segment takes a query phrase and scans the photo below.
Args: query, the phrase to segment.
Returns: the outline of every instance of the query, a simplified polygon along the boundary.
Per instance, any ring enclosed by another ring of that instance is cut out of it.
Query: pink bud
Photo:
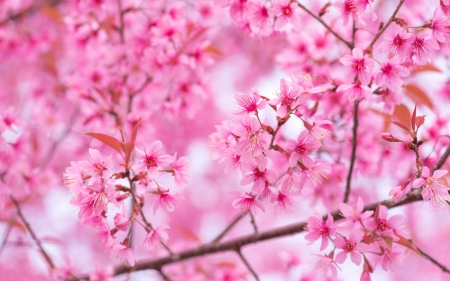
[[[387,133],[382,133],[381,135],[382,139],[383,139],[389,142],[400,142],[400,140],[399,140],[392,135],[393,134]]]

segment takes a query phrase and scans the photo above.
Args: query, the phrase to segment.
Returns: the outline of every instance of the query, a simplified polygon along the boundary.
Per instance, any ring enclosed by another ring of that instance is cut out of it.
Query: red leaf
[[[440,69],[433,65],[429,64],[422,66],[420,66],[411,71],[411,74],[414,74],[427,71],[442,72]]]
[[[413,113],[411,117],[411,126],[413,131],[415,131],[416,124],[415,119],[416,121],[416,110],[417,104],[414,109]]]
[[[142,119],[139,119],[136,124],[132,132],[131,137],[131,142],[133,142],[134,143],[137,137],[138,128],[140,124],[141,120]]]
[[[395,107],[394,112],[392,116],[393,121],[391,122],[393,123],[405,130],[409,132],[410,130],[409,126],[405,124],[409,124],[411,119],[411,115],[409,109],[404,105],[402,104]]]
[[[412,250],[418,254],[421,255],[421,254],[418,249],[417,249],[415,245],[412,244],[409,240],[402,236],[397,234],[394,234],[400,239],[394,242]]]
[[[111,136],[99,133],[84,133],[84,134],[92,137],[106,144],[114,149],[120,153],[121,151],[121,142],[115,138]]]
[[[404,86],[405,90],[405,94],[409,97],[414,101],[422,105],[424,105],[430,108],[431,110],[434,107],[432,102],[426,93],[419,87],[415,85],[411,84],[408,84]]]
[[[373,218],[374,216],[374,220],[377,224],[379,220],[378,216],[379,218],[379,208],[380,210],[381,203],[379,203],[374,213]]]

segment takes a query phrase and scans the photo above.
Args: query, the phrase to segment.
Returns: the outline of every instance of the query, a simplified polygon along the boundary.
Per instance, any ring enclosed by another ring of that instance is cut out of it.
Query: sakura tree
[[[449,187],[447,176],[450,166],[450,112],[450,0],[340,0],[332,1],[254,0],[175,1],[95,0],[3,0],[0,5],[0,97],[0,280],[9,280],[333,280],[448,280],[450,271],[446,253],[450,250]]]

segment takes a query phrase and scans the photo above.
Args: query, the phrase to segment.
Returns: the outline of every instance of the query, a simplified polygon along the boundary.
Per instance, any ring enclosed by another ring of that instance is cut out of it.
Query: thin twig
[[[338,34],[328,25],[319,17],[314,14],[308,9],[303,5],[301,3],[297,2],[297,5],[318,21],[329,31],[338,39],[344,43],[351,49],[354,47],[352,43],[344,39]]]
[[[358,110],[359,100],[356,100],[354,104],[353,122],[352,141],[352,148],[350,164],[349,171],[347,177],[345,193],[344,198],[344,203],[347,203],[349,198],[351,187],[351,182],[354,165],[356,158],[357,139],[358,117]]]
[[[388,21],[378,33],[377,33],[372,41],[366,49],[372,49],[373,47],[373,46],[379,38],[393,21],[394,21],[397,14],[400,8],[405,1],[406,0],[400,0],[400,1],[396,8],[394,12]]]
[[[52,269],[56,268],[52,260],[45,250],[44,249],[41,244],[41,241],[39,240],[29,224],[22,213],[19,202],[11,195],[10,194],[10,198],[13,203],[14,204],[17,211],[17,215],[20,217],[24,224],[26,228],[37,245],[41,253],[51,269]]]
[[[160,270],[157,270],[162,277],[165,281],[171,281],[171,279],[161,270],[163,269],[158,269]]]
[[[0,247],[0,256],[6,244],[11,231],[13,227],[13,222],[14,224],[15,220],[17,214],[13,214],[15,215],[12,215],[8,222],[8,225],[5,231],[4,237],[2,243]]]
[[[449,146],[436,164],[433,168],[432,171],[433,173],[436,170],[440,169],[445,163],[447,159],[450,155],[450,146]]]
[[[257,234],[258,232],[258,228],[253,214],[250,212],[251,221],[252,227],[253,225],[254,233]]]
[[[139,203],[133,190],[132,185],[133,183],[129,175],[128,176],[128,180],[130,184],[130,193],[132,196],[133,205],[137,207],[144,223],[145,223],[145,225],[151,229],[153,229],[153,227],[149,221],[147,220],[142,208],[142,207]],[[165,244],[161,239],[160,242],[164,248],[168,251],[170,255],[174,255],[174,254],[170,249],[167,244]]]
[[[216,243],[220,241],[225,235],[227,233],[244,217],[246,213],[243,213],[239,215],[221,232],[211,243]]]
[[[444,272],[450,273],[450,270],[445,266],[429,255],[427,254],[422,250],[415,245],[418,251],[431,262],[437,266],[442,269],[443,273]]]
[[[272,149],[273,148],[273,144],[276,136],[280,129],[283,124],[283,123],[278,122],[277,125],[277,126],[273,134],[272,133],[272,137],[269,145],[269,149]]]
[[[120,25],[118,29],[120,36],[121,43],[123,44],[125,43],[124,32],[124,21],[123,17],[122,4],[121,0],[117,0],[118,7],[119,13],[119,17]]]
[[[236,251],[248,269],[250,271],[257,281],[259,281],[260,280],[258,276],[254,270],[246,259],[242,254],[240,249],[236,250]]]

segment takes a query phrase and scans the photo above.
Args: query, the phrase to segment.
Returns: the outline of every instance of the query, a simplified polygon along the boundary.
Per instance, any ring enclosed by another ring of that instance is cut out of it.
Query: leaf
[[[430,64],[426,64],[426,65],[418,67],[411,71],[411,74],[416,74],[421,72],[430,71],[439,72],[443,72],[440,69],[435,66]]]
[[[135,142],[137,137],[138,128],[140,124],[141,120],[141,117],[137,122],[132,132],[131,137],[131,142]]]
[[[378,223],[379,219],[379,212],[381,204],[382,203],[379,203],[374,213],[373,217],[375,222]]]
[[[402,236],[397,234],[394,234],[399,238],[396,242],[395,240],[394,242],[412,250],[421,256],[423,256],[422,255],[415,245],[412,244],[409,240]]]
[[[120,143],[121,146],[123,151],[124,151],[127,158],[131,155],[132,151],[134,150],[135,144],[134,142],[128,142],[126,143]]]
[[[404,105],[402,104],[395,107],[394,110],[392,117],[393,121],[391,122],[402,128],[408,131],[409,131],[409,127],[405,124],[409,124],[411,119],[411,115],[409,109]],[[404,128],[405,126],[406,128],[406,129]]]
[[[111,136],[105,134],[97,133],[84,133],[84,134],[92,137],[98,140],[111,147],[120,153],[121,151],[121,142],[115,138]]]
[[[415,123],[416,117],[416,109],[417,105],[415,105],[411,118],[411,126],[413,131],[416,131],[416,121]]]
[[[414,101],[418,103],[419,104],[424,105],[430,108],[431,110],[434,107],[432,102],[425,92],[419,87],[415,85],[411,84],[408,84],[404,86],[405,90],[405,94]]]
[[[207,53],[219,56],[222,56],[223,54],[220,50],[211,45],[207,46],[209,47],[206,47],[204,51]]]
[[[390,237],[383,237],[385,236],[382,237],[388,247],[389,250],[392,251],[392,247],[393,239]]]
[[[60,11],[54,7],[49,5],[46,5],[40,8],[40,12],[48,17],[52,20],[58,23],[62,23],[62,17]]]
[[[201,243],[201,239],[195,234],[190,230],[184,227],[177,227],[179,232],[188,239],[192,241],[196,242],[200,244]]]

